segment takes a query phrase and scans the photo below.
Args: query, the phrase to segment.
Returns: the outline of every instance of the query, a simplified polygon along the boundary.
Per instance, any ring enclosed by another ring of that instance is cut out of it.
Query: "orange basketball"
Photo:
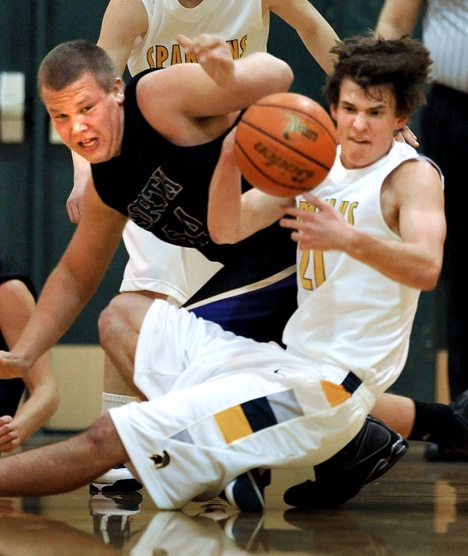
[[[298,93],[277,93],[262,98],[246,110],[238,124],[235,136],[235,152],[238,165],[244,177],[251,185],[272,195],[283,197],[292,197],[304,191],[311,190],[323,181],[328,174],[335,159],[337,145],[336,132],[332,119],[324,108],[312,99]]]

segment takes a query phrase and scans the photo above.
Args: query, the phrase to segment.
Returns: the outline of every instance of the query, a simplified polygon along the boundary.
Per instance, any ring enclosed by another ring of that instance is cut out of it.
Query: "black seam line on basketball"
[[[281,105],[273,103],[263,103],[259,104],[258,102],[253,105],[260,107],[281,108],[288,111],[298,113],[312,120],[322,127],[322,128],[331,139],[336,144],[335,138],[329,131],[326,127],[324,127],[320,120],[319,120],[312,115],[304,111],[284,105]]]
[[[294,187],[294,186],[275,179],[270,176],[254,163],[242,147],[236,142],[239,149],[244,155],[253,167],[262,175],[270,181],[285,188],[295,192],[302,192],[308,189],[303,189],[305,188],[300,186]]]
[[[329,171],[331,167],[312,157],[297,149],[296,149],[285,143],[280,142],[277,138],[266,131],[262,128],[258,127],[247,121],[243,121],[243,124],[262,133],[266,137],[271,139],[282,146],[283,146],[290,150],[312,162],[326,170]]]

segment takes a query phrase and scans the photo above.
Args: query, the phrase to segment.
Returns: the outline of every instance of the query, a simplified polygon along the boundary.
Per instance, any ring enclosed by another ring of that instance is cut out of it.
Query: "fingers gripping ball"
[[[262,98],[246,110],[238,124],[235,137],[235,152],[238,165],[244,177],[251,185],[272,195],[283,197],[292,197],[315,187],[323,181],[328,174],[335,159],[337,144],[335,127],[331,118],[324,108],[312,99],[296,93],[277,93]]]

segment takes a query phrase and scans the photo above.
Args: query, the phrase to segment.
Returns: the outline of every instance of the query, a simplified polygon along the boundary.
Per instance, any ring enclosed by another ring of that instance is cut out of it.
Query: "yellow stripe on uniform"
[[[341,385],[335,384],[321,379],[321,385],[324,392],[329,402],[332,407],[339,405],[351,397],[351,394]]]
[[[226,442],[229,443],[252,434],[253,431],[249,423],[241,406],[239,404],[214,415],[214,417],[223,436]]]

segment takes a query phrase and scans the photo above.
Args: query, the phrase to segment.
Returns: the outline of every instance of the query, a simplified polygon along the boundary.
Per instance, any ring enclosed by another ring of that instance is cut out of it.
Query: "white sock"
[[[131,402],[135,401],[139,401],[138,397],[103,392],[102,397],[101,414],[103,415],[110,409],[115,407],[119,407]]]

